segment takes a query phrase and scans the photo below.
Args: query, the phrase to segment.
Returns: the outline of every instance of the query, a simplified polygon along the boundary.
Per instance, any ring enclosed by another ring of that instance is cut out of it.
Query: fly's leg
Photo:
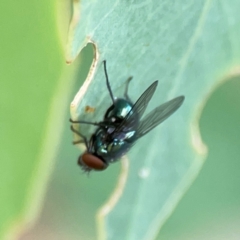
[[[75,145],[80,143],[84,143],[85,145],[85,141],[83,140],[79,140],[71,142]]]
[[[73,141],[73,144],[84,143],[85,143],[87,149],[89,150],[89,147],[88,142],[86,136],[82,135],[79,131],[75,130],[71,124],[71,131],[73,132],[82,138],[84,140]]]
[[[133,77],[131,75],[127,80],[126,86],[125,90],[124,95],[127,101],[128,100],[130,103],[131,101],[131,100],[128,94],[128,90],[129,84]]]
[[[80,120],[76,121],[71,119],[68,120],[72,123],[83,124],[88,124],[96,126],[102,126],[102,123],[91,122],[85,121],[80,121],[82,120],[78,121]]]
[[[111,88],[108,77],[106,66],[106,60],[103,61],[104,67],[104,72],[105,74],[107,87],[111,98],[114,105],[115,102],[113,94]]]
[[[70,122],[74,124],[87,124],[96,126],[106,128],[106,127],[110,127],[112,126],[111,122],[104,121],[100,122],[94,122],[96,123],[92,122],[84,121],[80,120],[76,121],[71,119],[69,119]]]

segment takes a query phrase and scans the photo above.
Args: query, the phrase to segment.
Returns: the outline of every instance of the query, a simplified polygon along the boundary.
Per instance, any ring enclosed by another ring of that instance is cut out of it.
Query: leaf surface
[[[138,142],[127,155],[129,166],[124,168],[122,176],[128,171],[126,184],[117,187],[115,200],[108,202],[106,206],[108,210],[104,213],[100,211],[99,230],[99,238],[105,239],[153,239],[201,168],[207,151],[201,140],[198,129],[198,121],[204,102],[216,84],[225,79],[230,75],[237,74],[240,57],[240,46],[239,42],[240,32],[239,26],[240,18],[238,12],[240,5],[237,1],[231,3],[207,0],[195,2],[185,1],[178,2],[160,1],[155,0],[142,2],[134,1],[97,1],[93,2],[85,1],[74,1],[74,13],[70,28],[67,55],[67,61],[72,62],[84,46],[89,42],[94,43],[96,50],[94,63],[87,79],[71,104],[72,119],[91,120],[100,121],[111,102],[105,83],[102,61],[106,59],[110,82],[114,93],[117,97],[122,96],[119,90],[123,90],[128,76],[134,77],[131,83],[129,95],[135,101],[150,84],[158,78],[159,85],[146,113],[160,104],[180,95],[185,95],[185,101],[182,107],[169,119],[151,132]],[[89,137],[94,130],[93,126],[88,128],[80,126],[81,131]],[[86,106],[94,107],[96,111],[90,115],[85,112]]]

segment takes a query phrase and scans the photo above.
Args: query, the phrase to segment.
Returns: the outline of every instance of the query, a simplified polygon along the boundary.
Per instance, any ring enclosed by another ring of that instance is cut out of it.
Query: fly
[[[124,98],[114,98],[109,81],[106,66],[106,60],[103,61],[107,88],[112,101],[112,105],[107,110],[104,116],[103,121],[99,122],[77,121],[70,119],[71,124],[71,130],[80,137],[80,140],[72,142],[75,144],[84,143],[86,147],[86,151],[78,157],[78,164],[83,170],[88,172],[92,170],[99,171],[105,170],[109,165],[111,163],[115,162],[128,152],[138,139],[142,137],[174,113],[182,104],[185,97],[181,96],[175,98],[157,107],[144,117],[142,117],[158,85],[158,81],[153,82],[143,93],[136,102],[134,105],[128,95],[128,86],[132,76],[128,79],[124,95]],[[75,124],[88,124],[97,126],[96,130],[92,135],[89,140],[72,126]]]

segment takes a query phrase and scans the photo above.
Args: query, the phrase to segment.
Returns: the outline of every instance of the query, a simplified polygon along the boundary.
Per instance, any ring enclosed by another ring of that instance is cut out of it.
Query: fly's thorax
[[[93,154],[104,160],[107,164],[113,162],[117,160],[125,154],[132,145],[134,141],[135,135],[135,131],[124,133],[123,132],[118,134],[109,134],[108,130],[99,128],[94,136],[93,141],[93,145],[91,150]]]

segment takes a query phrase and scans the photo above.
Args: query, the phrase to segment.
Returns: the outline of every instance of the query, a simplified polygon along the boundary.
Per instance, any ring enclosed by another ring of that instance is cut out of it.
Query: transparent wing
[[[149,102],[151,99],[155,91],[158,84],[158,81],[154,81],[140,97],[137,101],[133,106],[131,110],[126,116],[119,126],[116,128],[115,132],[128,131],[135,127],[136,125],[136,118],[139,120],[141,118],[145,111]]]
[[[144,117],[144,118],[140,123],[137,130],[137,138],[139,138],[143,136],[153,129],[154,128],[161,123],[176,111],[182,104],[184,100],[184,96],[180,96],[178,97],[173,99],[161,105],[153,110],[148,114]]]

